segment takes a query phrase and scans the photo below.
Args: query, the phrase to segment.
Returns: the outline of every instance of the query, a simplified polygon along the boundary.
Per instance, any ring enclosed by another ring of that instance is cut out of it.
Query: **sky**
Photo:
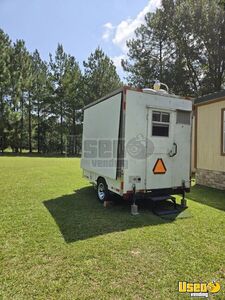
[[[149,11],[153,11],[160,6],[160,0],[58,0],[0,0],[0,28],[9,35],[13,42],[17,39],[24,39],[28,50],[32,52],[36,49],[38,49],[43,59],[48,60],[50,53],[54,53],[58,43],[63,44],[64,50],[76,58],[82,69],[82,64],[95,49],[100,46],[108,56],[112,59],[122,80],[125,76],[120,63],[122,58],[126,58],[127,49],[126,45],[126,41],[133,37],[135,29],[143,23],[145,14]]]

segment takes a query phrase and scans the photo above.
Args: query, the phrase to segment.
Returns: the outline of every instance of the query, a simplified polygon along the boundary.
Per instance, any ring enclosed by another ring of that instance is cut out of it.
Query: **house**
[[[194,151],[194,158],[193,162],[196,173],[196,180],[197,184],[203,185],[224,190],[225,190],[225,90],[214,93],[195,99],[194,120],[193,124],[194,128],[194,143],[193,147]]]

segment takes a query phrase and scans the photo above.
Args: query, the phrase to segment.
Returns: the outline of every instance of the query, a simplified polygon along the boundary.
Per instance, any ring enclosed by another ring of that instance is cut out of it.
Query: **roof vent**
[[[167,85],[163,83],[162,83],[158,80],[156,80],[154,84],[154,90],[157,92],[165,93],[169,93],[169,89]],[[162,89],[161,90],[161,86],[167,87],[166,88],[166,90]]]
[[[149,88],[143,88],[142,91],[148,93],[156,93],[156,90]]]

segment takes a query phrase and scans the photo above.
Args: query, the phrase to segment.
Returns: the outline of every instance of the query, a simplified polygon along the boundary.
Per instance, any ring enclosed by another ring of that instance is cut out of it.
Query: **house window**
[[[222,145],[221,147],[222,151],[222,155],[225,155],[225,108],[223,109],[222,110]]]
[[[152,136],[168,137],[169,135],[169,128],[170,118],[170,114],[166,112],[153,111],[152,116]]]

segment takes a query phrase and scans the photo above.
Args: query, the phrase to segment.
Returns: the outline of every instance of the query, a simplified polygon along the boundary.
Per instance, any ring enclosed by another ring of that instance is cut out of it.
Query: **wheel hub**
[[[105,197],[105,187],[103,183],[100,183],[98,186],[98,196],[100,200],[103,200]]]

